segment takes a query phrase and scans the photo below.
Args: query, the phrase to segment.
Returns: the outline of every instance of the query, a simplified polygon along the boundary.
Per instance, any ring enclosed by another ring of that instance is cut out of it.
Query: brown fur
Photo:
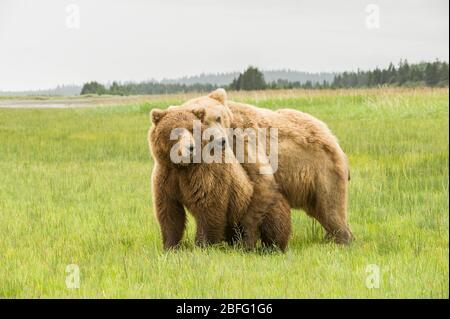
[[[226,93],[223,89],[219,89],[208,95],[187,101],[180,108],[187,109],[206,109],[206,117],[223,117],[223,126],[235,128],[268,128],[273,127],[278,129],[278,158],[279,166],[274,175],[277,184],[290,206],[303,209],[311,216],[318,220],[327,232],[326,238],[331,239],[338,243],[348,243],[352,240],[353,236],[347,221],[347,185],[350,178],[347,159],[334,136],[325,124],[308,114],[290,109],[281,109],[277,111],[273,111],[227,100]],[[242,165],[247,170],[252,166]]]
[[[186,218],[185,207],[191,212],[195,219],[197,225],[196,244],[200,245],[213,244],[225,239],[231,241],[235,235],[237,224],[243,227],[245,243],[247,248],[253,248],[261,230],[264,244],[269,245],[274,244],[284,250],[289,239],[290,229],[289,205],[282,195],[277,191],[277,185],[273,176],[269,175],[263,180],[255,178],[256,182],[252,181],[241,165],[236,160],[232,163],[190,164],[185,165],[172,163],[170,156],[170,150],[176,141],[171,141],[169,138],[172,128],[182,127],[192,130],[192,120],[199,118],[205,121],[202,111],[178,110],[153,110],[151,115],[153,124],[149,132],[148,140],[155,163],[152,174],[153,201],[156,215],[162,232],[164,248],[168,249],[177,247],[181,241],[185,227]],[[276,229],[284,229],[282,234],[277,234]]]
[[[243,236],[244,244],[247,249],[253,249],[260,237],[264,246],[278,246],[283,252],[287,246],[291,232],[290,206],[280,191],[273,174],[261,174],[260,170],[265,167],[267,171],[271,170],[270,165],[262,159],[267,157],[266,154],[255,153],[256,149],[251,151],[248,145],[248,137],[243,135],[245,158],[249,160],[241,164],[247,173],[249,178],[253,185],[253,195],[249,206],[242,216],[240,223],[243,229]],[[200,116],[204,127],[211,127],[217,123],[220,127],[229,125],[229,115],[217,114],[207,111],[203,108],[194,108],[193,111]],[[250,157],[255,161],[250,161]]]
[[[263,245],[267,247],[275,246],[284,251],[287,246],[291,233],[291,220],[289,203],[281,193],[273,175],[269,174],[260,174],[259,170],[260,166],[253,164],[244,164],[243,166],[249,175],[250,180],[253,182],[254,187],[252,199],[248,208],[242,217],[240,223],[243,227],[243,235],[244,244],[247,249],[251,249],[255,248],[256,243],[260,238]]]

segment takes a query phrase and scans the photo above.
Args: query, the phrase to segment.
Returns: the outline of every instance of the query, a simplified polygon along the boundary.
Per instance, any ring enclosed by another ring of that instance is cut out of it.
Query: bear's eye
[[[216,122],[221,122],[221,116],[217,116],[219,117],[216,117]]]

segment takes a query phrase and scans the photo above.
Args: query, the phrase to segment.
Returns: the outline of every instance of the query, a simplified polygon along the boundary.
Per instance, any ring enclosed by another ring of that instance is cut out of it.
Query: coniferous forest
[[[390,63],[387,67],[364,71],[360,70],[337,73],[332,80],[314,81],[309,80],[305,81],[290,81],[283,78],[268,82],[264,79],[264,74],[258,68],[251,66],[237,76],[226,88],[230,90],[253,90],[276,89],[291,89],[295,88],[316,89],[367,88],[388,86],[393,87],[448,87],[449,75],[449,66],[448,62],[435,61],[409,64],[407,60],[403,60],[397,65]],[[114,82],[108,87],[95,81],[83,84],[81,95],[88,94],[132,95],[151,94],[166,94],[184,92],[208,92],[221,85],[205,83],[169,83],[153,81],[135,83],[131,82],[127,83]]]

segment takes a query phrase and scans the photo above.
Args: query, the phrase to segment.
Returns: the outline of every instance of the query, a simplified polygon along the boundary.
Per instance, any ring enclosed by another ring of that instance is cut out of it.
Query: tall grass
[[[170,253],[162,252],[159,228],[152,211],[150,177],[152,164],[146,140],[150,109],[178,103],[185,97],[173,96],[116,106],[75,109],[0,109],[0,297],[141,297],[154,298],[177,297],[231,297],[317,298],[321,297],[394,298],[449,298],[449,293],[448,90],[404,90],[292,91],[236,93],[231,95],[234,99],[273,109],[287,107],[305,111],[327,122],[350,158],[351,174],[349,205],[350,224],[358,240],[347,248],[325,243],[320,226],[300,211],[293,211],[293,236],[287,253],[248,253],[225,245],[204,249],[194,247],[195,224],[191,218],[181,251]],[[67,264],[78,264],[81,274],[80,289],[67,289],[65,281]],[[369,289],[366,284],[368,274],[366,266],[376,264],[380,270],[380,288]]]

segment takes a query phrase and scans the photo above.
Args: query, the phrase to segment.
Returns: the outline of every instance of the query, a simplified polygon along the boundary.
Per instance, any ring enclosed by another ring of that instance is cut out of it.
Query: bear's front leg
[[[274,196],[274,203],[270,207],[261,224],[261,240],[263,245],[267,248],[273,248],[273,246],[278,247],[283,252],[285,251],[288,244],[291,233],[291,215],[289,203],[287,201],[281,194],[277,193]]]
[[[183,206],[174,203],[169,205],[171,207],[166,207],[161,209],[157,209],[157,216],[160,226],[163,239],[163,245],[165,250],[173,249],[178,248],[179,245],[183,236],[186,220],[186,215]]]
[[[251,200],[250,204],[247,210],[241,220],[241,224],[243,229],[243,240],[244,246],[246,250],[255,250],[257,242],[260,238],[260,226],[262,222],[264,216],[268,208],[270,207],[272,194],[263,189],[261,184],[256,183],[254,193]]]
[[[241,225],[239,224],[228,224],[226,228],[225,235],[225,240],[228,244],[233,246],[239,242],[243,237],[243,229]]]
[[[198,246],[203,247],[221,242],[225,237],[226,222],[213,218],[209,219],[204,217],[202,218],[196,218],[197,226],[197,230],[196,234],[195,243]]]
[[[178,247],[183,235],[186,223],[186,214],[183,206],[173,197],[167,192],[165,192],[163,187],[154,189],[154,203],[156,216],[160,226],[163,240],[163,245],[165,250],[174,249]]]
[[[257,242],[260,237],[259,229],[258,224],[257,225],[253,219],[254,218],[245,218],[242,220],[243,230],[243,240],[244,248],[247,250],[254,250],[256,247]]]

